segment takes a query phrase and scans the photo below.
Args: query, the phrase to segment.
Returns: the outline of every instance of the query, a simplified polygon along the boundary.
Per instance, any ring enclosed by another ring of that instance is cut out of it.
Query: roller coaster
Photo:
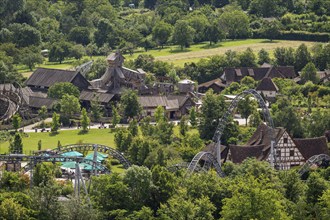
[[[23,99],[23,95],[21,86],[17,83],[17,88],[12,84],[1,84],[0,87],[0,121],[5,121],[9,120],[12,116],[19,112],[24,103]]]
[[[221,139],[225,128],[227,124],[230,119],[230,117],[234,112],[240,100],[245,98],[250,95],[254,96],[263,112],[264,120],[267,125],[271,130],[269,133],[271,141],[271,148],[269,158],[270,163],[273,168],[276,167],[276,158],[274,155],[275,150],[276,150],[274,125],[269,110],[264,101],[261,95],[253,89],[249,89],[244,91],[235,97],[235,99],[231,103],[229,107],[222,117],[219,121],[215,133],[213,137],[213,142],[214,140],[216,150],[216,154],[213,153],[213,151],[203,151],[196,154],[190,163],[187,169],[187,174],[189,175],[195,171],[197,166],[202,164],[203,170],[208,170],[212,164],[216,171],[219,176],[225,176],[221,169],[222,160],[221,155],[224,149],[221,145]]]

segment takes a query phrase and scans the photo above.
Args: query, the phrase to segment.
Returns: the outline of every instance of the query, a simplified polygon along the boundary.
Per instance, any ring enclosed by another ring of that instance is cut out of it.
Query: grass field
[[[167,46],[162,49],[153,49],[146,52],[141,48],[136,50],[133,55],[124,55],[127,60],[135,59],[141,54],[150,54],[158,60],[164,61],[172,63],[177,66],[182,66],[188,62],[196,62],[202,58],[205,58],[211,56],[224,54],[228,50],[232,50],[238,52],[245,50],[249,47],[256,53],[263,48],[269,52],[272,57],[273,50],[277,47],[290,47],[297,48],[300,44],[305,43],[309,47],[313,46],[316,42],[298,41],[276,40],[271,42],[266,39],[247,39],[245,40],[229,40],[217,43],[213,45],[209,45],[209,42],[200,43],[200,44],[191,45],[191,47],[181,50],[179,46],[175,45],[171,46]],[[62,64],[50,62],[45,61],[44,64],[37,65],[37,67],[42,67],[60,69],[72,69],[74,65],[74,59],[70,59],[68,60],[64,60]],[[30,76],[32,72],[24,66],[17,66],[18,70],[26,77]],[[106,58],[103,56],[95,56],[91,59],[102,58]]]
[[[42,142],[42,149],[52,149],[57,147],[58,140],[60,141],[62,146],[70,144],[83,143],[91,143],[102,144],[111,147],[115,148],[114,139],[114,133],[111,133],[109,129],[92,129],[86,134],[79,134],[79,130],[72,130],[60,131],[60,133],[56,135],[52,135],[49,133],[26,133],[30,136],[23,138],[23,153],[28,154],[32,151],[37,150],[38,142],[40,139]],[[4,153],[8,152],[9,142],[0,143],[0,153]]]

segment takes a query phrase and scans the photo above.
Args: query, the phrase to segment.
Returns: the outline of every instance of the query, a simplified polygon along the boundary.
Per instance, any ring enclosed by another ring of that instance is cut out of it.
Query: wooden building
[[[246,145],[230,145],[227,159],[232,161],[235,163],[240,163],[249,157],[253,157],[259,160],[265,160],[270,162],[270,158],[271,142],[272,137],[271,128],[264,124],[260,124],[256,131],[249,140]],[[305,159],[300,152],[292,138],[284,128],[275,128],[275,140],[277,148],[275,154],[276,162],[279,169],[284,170],[290,169],[292,167],[302,165],[305,161]]]
[[[221,79],[226,85],[230,85],[232,82],[236,82],[240,83],[240,82],[244,77],[249,76],[253,78],[254,80],[259,81],[263,79],[268,77],[271,78],[278,78],[293,79],[297,77],[298,76],[292,66],[279,66],[277,67],[271,66],[269,67],[239,67],[225,68],[224,72],[221,77]]]
[[[202,93],[206,93],[209,89],[212,89],[215,93],[219,93],[223,91],[226,87],[226,86],[219,77],[217,79],[206,82],[198,85],[198,92]]]
[[[261,94],[262,94],[265,99],[269,101],[275,101],[276,95],[277,95],[279,90],[275,83],[273,82],[271,78],[267,77],[261,80],[256,88],[256,91]]]
[[[25,83],[25,85],[31,88],[31,89],[43,91],[47,92],[47,91],[50,87],[56,83],[63,82],[69,82],[76,86],[81,90],[86,89],[90,86],[90,84],[84,76],[78,71],[63,70],[55,69],[37,68]]]
[[[194,107],[195,107],[195,103],[192,98],[188,95],[175,95],[163,96],[157,95],[155,96],[140,96],[139,95],[138,100],[143,110],[142,112],[142,116],[154,116],[154,111],[155,113],[157,106],[162,106],[166,112],[166,116],[170,119],[177,119],[181,117],[183,115],[188,114],[190,109]]]

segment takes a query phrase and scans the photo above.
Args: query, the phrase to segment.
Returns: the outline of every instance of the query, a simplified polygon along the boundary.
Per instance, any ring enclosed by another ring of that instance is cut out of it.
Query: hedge
[[[330,40],[330,34],[326,33],[314,33],[302,31],[281,31],[281,32],[277,37],[276,35],[275,39],[284,40],[293,40],[310,41],[325,42],[329,42]],[[253,37],[256,38],[265,38],[265,36],[261,33],[258,31],[254,31],[253,33]]]

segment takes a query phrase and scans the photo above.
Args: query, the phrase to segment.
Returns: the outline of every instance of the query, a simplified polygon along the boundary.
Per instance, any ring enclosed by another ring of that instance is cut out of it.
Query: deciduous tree
[[[173,38],[173,42],[180,45],[182,51],[184,47],[189,47],[190,45],[193,41],[193,39],[195,31],[189,24],[187,21],[183,20],[178,20],[180,21],[177,21],[174,27]]]

